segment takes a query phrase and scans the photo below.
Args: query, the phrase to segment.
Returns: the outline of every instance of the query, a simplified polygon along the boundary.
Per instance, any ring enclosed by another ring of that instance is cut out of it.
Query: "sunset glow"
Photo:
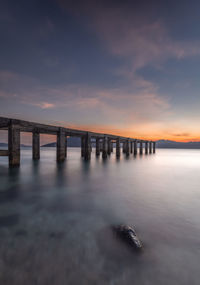
[[[0,96],[1,116],[16,118],[54,125],[60,124],[64,126],[131,137],[156,140],[162,139],[180,141],[200,141],[199,127],[200,123],[200,88],[199,84],[200,66],[200,35],[198,27],[199,15],[198,16],[199,4],[191,6],[187,1],[183,1],[181,9],[176,8],[178,4],[173,1],[160,5],[158,1],[139,2],[129,1],[101,1],[74,1],[56,0],[46,4],[39,1],[30,1],[17,8],[15,1],[9,1],[2,4],[0,18],[2,28],[0,32],[2,40],[0,75]]]

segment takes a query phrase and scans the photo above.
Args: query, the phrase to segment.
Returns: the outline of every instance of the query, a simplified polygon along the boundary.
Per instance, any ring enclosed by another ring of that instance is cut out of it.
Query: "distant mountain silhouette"
[[[159,148],[171,148],[188,149],[200,149],[200,142],[179,142],[167,140],[158,140],[156,143],[156,147]],[[80,147],[81,145],[81,138],[71,137],[67,139],[67,143],[68,147]],[[44,145],[41,146],[43,147],[56,147],[56,142],[52,142]],[[6,143],[0,143],[0,147],[8,147],[8,144]],[[22,144],[21,143],[21,147],[30,147],[30,146]],[[92,145],[95,146],[95,144],[93,141]]]
[[[156,143],[156,147],[159,148],[172,148],[189,149],[200,149],[200,142],[179,142],[167,140],[158,140]]]
[[[0,143],[0,147],[8,147],[8,144],[6,143]],[[21,144],[19,145],[22,147],[30,147],[32,146]]]
[[[71,137],[67,139],[67,146],[72,147],[80,147],[81,145],[81,139],[79,138],[73,137]],[[51,142],[53,143],[49,143],[42,146],[43,147],[56,147],[56,142]]]

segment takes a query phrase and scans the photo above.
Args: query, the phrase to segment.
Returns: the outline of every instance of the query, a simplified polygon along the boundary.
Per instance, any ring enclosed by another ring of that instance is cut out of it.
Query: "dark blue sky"
[[[14,1],[9,0],[0,2],[0,101],[1,115],[29,120],[82,128],[150,138],[168,138],[176,140],[195,140],[200,138],[199,130],[200,118],[199,108],[200,104],[200,85],[199,81],[200,69],[200,20],[199,15],[200,3],[196,1],[69,1],[62,0],[38,1]]]

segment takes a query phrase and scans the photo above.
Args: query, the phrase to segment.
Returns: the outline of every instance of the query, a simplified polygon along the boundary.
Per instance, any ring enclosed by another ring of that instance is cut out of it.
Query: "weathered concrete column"
[[[65,137],[65,159],[67,156],[67,137]]]
[[[96,156],[99,156],[100,154],[100,138],[96,138]]]
[[[8,143],[9,161],[9,166],[19,166],[20,164],[20,130],[19,126],[15,125],[11,123],[11,124],[8,129]]]
[[[40,159],[40,136],[39,132],[35,131],[32,134],[32,156],[34,160],[36,160]]]
[[[145,154],[148,154],[148,142],[146,140],[145,145]]]
[[[133,142],[131,140],[130,145],[130,153],[133,153]]]
[[[81,157],[84,157],[85,155],[85,138],[83,135],[81,138]]]
[[[59,128],[59,131],[57,133],[57,161],[60,162],[65,160],[65,151],[66,147],[65,132],[63,128]]]
[[[130,152],[130,142],[128,138],[126,141],[126,156],[129,156]]]
[[[134,143],[134,155],[137,155],[137,140],[135,140]]]
[[[123,153],[126,153],[126,141],[124,141],[123,144]]]
[[[111,146],[111,152],[113,152],[113,141],[110,142]]]
[[[108,140],[106,136],[103,138],[103,147],[102,158],[107,158],[108,143]]]
[[[152,142],[150,140],[149,145],[149,152],[151,155],[152,151]]]
[[[153,153],[155,153],[156,149],[156,142],[153,142]]]
[[[111,140],[112,139],[108,138],[107,143],[107,154],[110,155],[111,153]]]
[[[118,137],[116,140],[116,157],[119,158],[120,156],[120,140]]]
[[[85,136],[85,147],[84,156],[85,160],[90,160],[91,156],[91,137],[89,133],[87,132]]]
[[[144,142],[140,141],[140,155],[143,154],[143,143]]]

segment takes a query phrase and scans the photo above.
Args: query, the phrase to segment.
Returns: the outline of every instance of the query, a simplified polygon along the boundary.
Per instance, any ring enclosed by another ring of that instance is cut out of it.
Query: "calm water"
[[[106,161],[96,159],[93,152],[92,160],[87,163],[80,160],[80,149],[68,149],[68,160],[62,164],[56,164],[55,149],[42,149],[40,162],[34,163],[31,159],[31,150],[22,150],[22,163],[20,168],[9,170],[6,158],[0,158],[0,284],[5,285],[19,284],[34,285],[107,284],[118,285],[139,284],[171,284],[199,284],[200,276],[199,264],[200,256],[200,150],[157,150],[157,154],[139,156],[135,158],[131,155],[129,159],[123,156],[117,161],[114,154]],[[144,250],[141,254],[137,254],[115,237],[110,229],[110,225],[124,223],[134,226],[144,245]]]

